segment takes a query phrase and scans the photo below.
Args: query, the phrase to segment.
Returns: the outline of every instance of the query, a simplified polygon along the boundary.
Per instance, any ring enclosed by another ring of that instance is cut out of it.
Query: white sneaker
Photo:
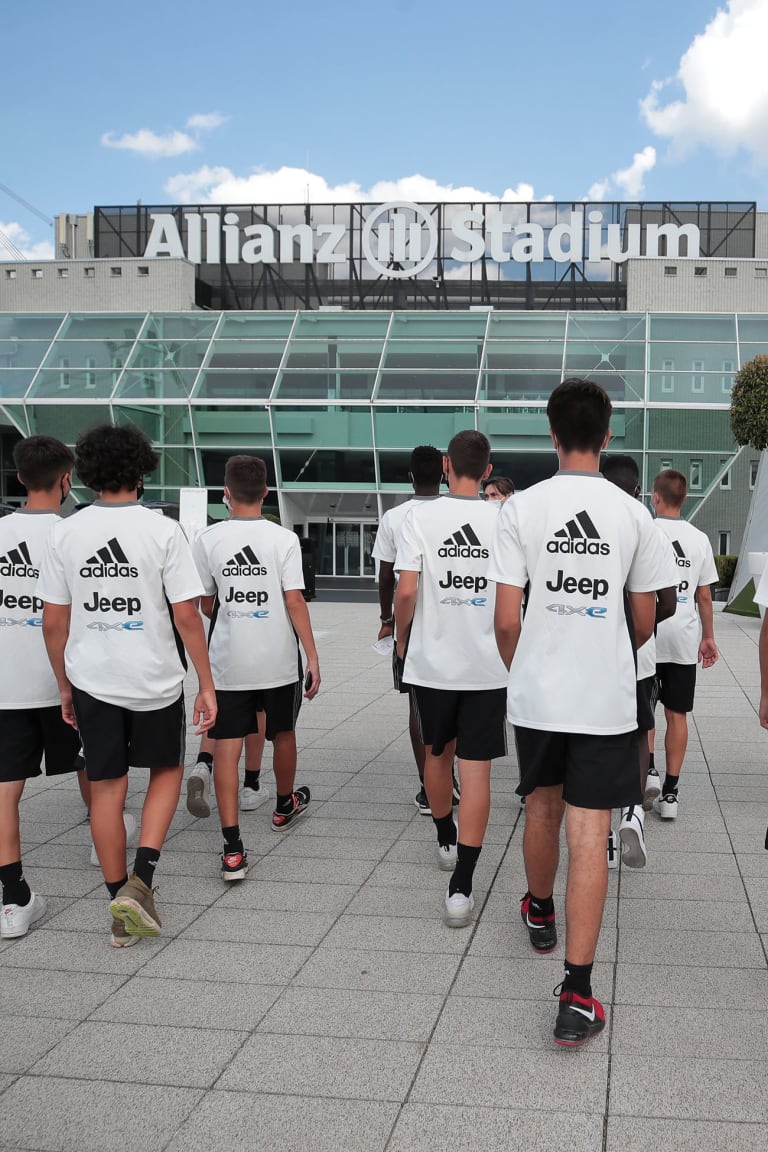
[[[646,812],[652,810],[654,801],[661,793],[661,781],[658,773],[655,769],[648,772],[644,794],[643,803],[643,808]]]
[[[187,795],[186,806],[189,813],[195,817],[202,818],[210,816],[211,812],[210,796],[211,784],[211,771],[205,762],[201,761],[194,766],[187,779]]]
[[[619,859],[618,852],[618,847],[616,835],[612,828],[609,834],[607,845],[607,865],[609,869],[614,869],[618,868]]]
[[[459,891],[450,896],[446,891],[444,920],[447,926],[456,928],[465,927],[471,922],[474,905],[474,897],[471,893],[468,897]]]
[[[126,849],[130,849],[135,847],[137,842],[137,823],[134,816],[131,813],[123,812],[123,819],[126,835]],[[100,864],[95,847],[92,841],[90,855],[90,864],[99,868]]]
[[[436,858],[441,870],[448,871],[452,871],[456,868],[457,858],[458,828],[454,819],[454,826],[456,829],[456,842],[451,845],[442,846],[437,842],[435,846]]]
[[[644,833],[644,812],[639,806],[632,806],[622,811],[622,817],[619,829],[619,838],[621,845],[623,863],[632,868],[643,868],[647,861]]]
[[[30,901],[27,905],[8,904],[3,906],[0,916],[0,938],[6,939],[23,937],[27,933],[31,925],[42,918],[46,914],[47,906],[45,899],[40,894],[32,893]]]
[[[239,807],[241,811],[252,811],[257,809],[270,799],[270,794],[265,785],[260,783],[258,789],[253,789],[249,787],[245,787],[239,791]]]
[[[653,800],[653,810],[663,819],[667,820],[676,819],[678,814],[678,797],[676,793],[668,793]]]

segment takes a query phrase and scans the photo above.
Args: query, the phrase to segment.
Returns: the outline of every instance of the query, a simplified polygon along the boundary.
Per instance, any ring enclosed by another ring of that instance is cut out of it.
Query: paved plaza
[[[440,920],[446,877],[435,864],[433,823],[416,812],[406,702],[392,691],[388,662],[371,651],[378,616],[375,604],[312,603],[323,681],[320,696],[301,711],[299,782],[312,788],[311,816],[285,835],[270,830],[270,805],[241,818],[252,867],[244,883],[227,887],[220,881],[218,815],[198,822],[180,806],[156,876],[164,936],[122,951],[108,947],[107,897],[98,870],[89,865],[89,831],[74,780],[31,783],[22,805],[27,878],[48,900],[49,914],[24,940],[0,942],[0,1150],[303,1152],[455,1152],[568,1148],[576,1152],[753,1152],[768,1147],[768,855],[763,846],[768,818],[768,737],[757,721],[759,622],[720,615],[715,619],[722,660],[700,679],[677,823],[647,817],[649,860],[644,871],[613,871],[593,983],[609,1014],[606,1031],[580,1052],[556,1049],[551,1036],[564,954],[562,941],[551,956],[534,955],[517,911],[525,888],[521,852],[523,814],[514,795],[517,773],[513,757],[495,763],[491,823],[476,874],[477,918],[470,929],[450,930]],[[129,807],[139,814],[144,774],[132,771]],[[555,896],[562,913],[563,866]]]

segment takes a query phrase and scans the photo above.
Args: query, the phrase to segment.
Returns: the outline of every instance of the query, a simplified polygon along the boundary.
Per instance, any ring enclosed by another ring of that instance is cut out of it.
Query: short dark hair
[[[601,469],[605,478],[620,488],[630,496],[636,496],[639,485],[639,468],[633,457],[626,455],[610,455],[603,459]]]
[[[33,435],[17,443],[13,450],[13,458],[21,483],[30,491],[50,491],[63,475],[72,471],[74,464],[74,455],[70,449],[58,439],[45,435]]]
[[[568,378],[552,391],[547,407],[547,414],[551,428],[559,444],[565,452],[578,451],[599,454],[609,428],[612,407],[610,399],[604,389],[597,383],[579,378]]]
[[[442,464],[442,453],[432,446],[422,445],[414,448],[410,456],[409,469],[414,485],[421,486],[439,485],[441,480],[443,471]]]
[[[673,469],[664,469],[654,478],[653,491],[658,494],[663,503],[671,507],[678,508],[685,502],[687,495],[687,480],[683,473]]]
[[[469,429],[456,433],[449,443],[446,454],[450,460],[453,471],[458,478],[465,478],[480,481],[489,463],[491,447],[488,438],[481,432]]]
[[[515,492],[514,482],[509,477],[503,476],[492,476],[483,482],[483,488],[484,492],[491,485],[497,488],[498,492],[503,496],[512,496]]]
[[[114,492],[136,488],[143,477],[156,469],[160,460],[146,434],[134,425],[118,427],[106,424],[97,426],[80,435],[75,446],[75,465],[78,476],[86,486],[97,492],[103,491]]]
[[[229,457],[225,466],[224,482],[235,501],[246,504],[257,504],[264,498],[267,486],[267,468],[264,459],[253,456],[243,454]]]

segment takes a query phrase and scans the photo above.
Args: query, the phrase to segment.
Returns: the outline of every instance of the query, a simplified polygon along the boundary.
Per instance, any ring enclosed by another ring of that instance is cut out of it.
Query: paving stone
[[[745,1051],[743,1060],[735,1060],[665,1057],[654,1058],[649,1064],[647,1052],[639,1056],[619,1054],[612,1058],[610,1093],[610,1111],[612,1115],[647,1116],[650,1102],[654,1117],[672,1117],[675,1121],[700,1120],[736,1121],[768,1124],[768,1097],[765,1091],[766,1064],[750,1060],[750,1053]]]
[[[443,1004],[442,996],[393,992],[353,991],[345,989],[288,988],[259,1025],[258,1032],[394,1040],[427,1041]]]
[[[91,972],[130,976],[170,944],[166,938],[142,939],[136,946],[118,949],[109,946],[109,932],[106,928],[103,934],[89,933],[81,935],[76,933],[51,930],[31,931],[27,936],[11,942],[11,946],[2,955],[2,965],[11,968],[50,970],[57,972]]]
[[[542,986],[540,990],[541,1000],[464,997],[453,994],[449,995],[432,1039],[435,1045],[448,1044],[464,1053],[466,1046],[487,1047],[502,1047],[516,1049],[543,1049],[549,1052],[552,1047],[552,1033],[556,1012],[556,1004],[553,998],[544,999],[545,993]],[[608,1051],[608,1031],[590,1041],[590,1053]]]
[[[411,917],[390,917],[382,919],[371,916],[352,916],[345,913],[337,921],[325,939],[325,943],[331,948],[374,949],[436,953],[463,953],[468,943],[468,931],[452,929],[443,924],[440,916],[436,914],[433,919],[419,919]]]
[[[160,954],[149,961],[142,975],[172,979],[185,979],[193,972],[198,979],[225,983],[288,984],[311,953],[311,948],[273,944],[250,944],[247,949],[226,947],[219,941],[185,939],[172,941]],[[138,947],[119,951],[136,952]]]
[[[653,1006],[676,1006],[711,1010],[713,1006],[736,1009],[747,1005],[760,1013],[768,1009],[768,971],[764,968],[749,968],[655,965],[620,963],[617,967],[615,998],[616,1003]]]
[[[191,971],[187,980],[133,977],[92,1013],[91,1019],[127,1024],[174,1025],[200,1029],[253,1030],[263,1018],[282,991],[281,985],[239,984],[218,982],[212,979],[200,979]]]
[[[659,931],[622,928],[619,935],[618,960],[626,962],[637,962],[641,960],[650,963],[687,966],[694,957],[699,965],[715,967],[764,967],[765,959],[755,934],[749,932],[731,933],[727,932]]]
[[[309,912],[322,913],[340,913],[347,907],[358,891],[357,885],[318,884],[286,882],[273,882],[260,880],[254,883],[233,884],[217,903],[217,909],[249,908],[276,911],[290,911],[297,915]]]
[[[85,1018],[125,982],[126,976],[111,976],[89,973],[47,971],[43,977],[38,969],[14,969],[12,973],[0,976],[0,1021],[9,1015],[46,1016],[75,1020]]]
[[[452,1152],[536,1152],[550,1152],[554,1148],[569,1148],[576,1152],[600,1149],[602,1140],[602,1117],[569,1111],[550,1111],[514,1110],[497,1105],[486,1108],[440,1104],[431,1105],[406,1103],[399,1116],[387,1152],[430,1152],[448,1146]]]
[[[445,994],[451,985],[460,962],[460,956],[441,953],[416,953],[362,949],[332,948],[325,943],[316,949],[294,980],[295,985],[308,987],[417,993],[422,995]]]
[[[637,929],[662,930],[685,930],[701,932],[749,932],[753,927],[752,917],[745,898],[737,899],[727,901],[705,900],[672,901],[663,899],[636,899],[623,904],[619,911],[619,926]]]
[[[613,1116],[608,1119],[606,1152],[647,1152],[652,1149],[656,1152],[737,1152],[764,1152],[766,1140],[766,1127],[762,1124],[726,1123],[714,1121],[681,1120],[674,1118],[659,1119],[646,1116],[639,1125],[635,1118]]]
[[[486,997],[504,999],[520,999],[540,1001],[550,995],[552,989],[563,980],[563,955],[556,953],[538,956],[530,948],[529,959],[491,957],[468,955],[463,959],[453,990],[454,995],[469,997]],[[593,986],[596,994],[604,1003],[608,1002],[613,981],[613,964],[596,962],[593,971]]]
[[[1,1028],[2,1034],[2,1045],[0,1049],[0,1072],[8,1074],[16,1074],[25,1072],[70,1032],[78,1026],[76,1021],[29,1015],[3,1015]]]

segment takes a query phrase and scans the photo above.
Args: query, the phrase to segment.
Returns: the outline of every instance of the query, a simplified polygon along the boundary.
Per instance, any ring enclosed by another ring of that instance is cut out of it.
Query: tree
[[[737,443],[742,446],[748,444],[760,452],[768,448],[768,355],[759,355],[744,365],[735,376],[731,397],[731,428]]]

